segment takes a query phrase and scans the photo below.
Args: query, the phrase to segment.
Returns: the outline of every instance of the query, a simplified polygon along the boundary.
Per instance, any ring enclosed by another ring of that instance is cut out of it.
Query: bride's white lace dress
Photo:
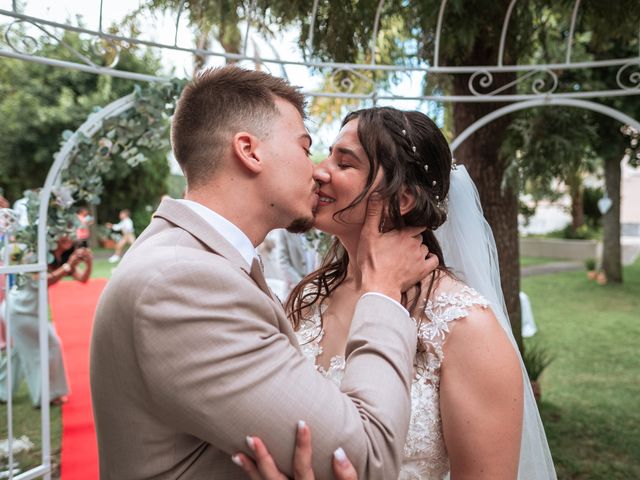
[[[449,281],[435,291],[424,307],[424,314],[419,321],[419,350],[416,357],[414,378],[412,384],[411,397],[412,401],[410,425],[404,449],[404,457],[399,480],[439,480],[447,477],[449,470],[449,461],[443,439],[439,402],[440,368],[444,359],[443,346],[453,326],[452,322],[466,317],[472,307],[488,308],[488,302],[473,289],[457,281]],[[321,306],[304,319],[297,333],[303,353],[315,364],[316,357],[322,353],[322,340],[324,335],[320,320]],[[334,356],[327,369],[317,365],[318,371],[339,385],[345,368],[345,360],[343,356]]]

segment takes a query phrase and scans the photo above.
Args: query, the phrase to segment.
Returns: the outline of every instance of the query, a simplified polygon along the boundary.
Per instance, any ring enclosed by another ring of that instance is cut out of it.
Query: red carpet
[[[89,377],[89,348],[93,317],[99,296],[106,283],[106,279],[94,279],[85,284],[73,281],[60,282],[49,289],[50,305],[56,329],[62,341],[64,358],[71,391],[68,400],[62,407],[62,433],[61,480],[98,480],[98,455],[91,403]]]

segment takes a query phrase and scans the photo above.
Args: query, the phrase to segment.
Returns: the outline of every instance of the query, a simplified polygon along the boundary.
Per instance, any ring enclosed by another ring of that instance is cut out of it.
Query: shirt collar
[[[241,255],[246,261],[248,266],[251,266],[253,260],[256,255],[256,251],[250,240],[245,233],[234,224],[219,214],[207,207],[199,203],[190,200],[182,199],[177,199],[177,201],[189,207],[224,237]]]

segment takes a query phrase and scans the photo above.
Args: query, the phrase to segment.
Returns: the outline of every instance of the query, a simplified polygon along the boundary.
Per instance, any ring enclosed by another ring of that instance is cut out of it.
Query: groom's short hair
[[[235,66],[227,66],[204,70],[185,87],[178,101],[172,121],[171,137],[173,152],[185,175],[190,186],[200,185],[210,178],[221,160],[230,149],[232,136],[239,131],[247,131],[257,136],[264,136],[268,131],[273,116],[279,114],[274,100],[278,97],[290,102],[305,118],[305,99],[301,92],[284,80],[263,72],[248,70]]]

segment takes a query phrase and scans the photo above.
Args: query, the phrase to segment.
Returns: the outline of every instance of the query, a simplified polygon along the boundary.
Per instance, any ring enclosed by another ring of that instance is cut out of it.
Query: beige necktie
[[[273,298],[264,276],[260,260],[255,256],[252,261],[250,273],[251,277],[256,283],[269,297]]]

